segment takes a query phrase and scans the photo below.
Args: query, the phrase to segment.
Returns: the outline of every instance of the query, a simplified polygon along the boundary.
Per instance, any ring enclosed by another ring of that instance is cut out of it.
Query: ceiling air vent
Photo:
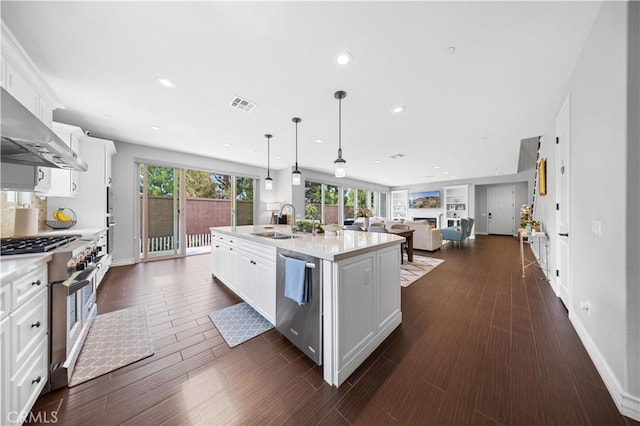
[[[237,96],[231,101],[230,105],[231,107],[247,113],[249,113],[256,105],[255,103]]]
[[[390,158],[394,159],[403,158],[405,155],[401,153],[399,153],[397,154],[391,155]]]

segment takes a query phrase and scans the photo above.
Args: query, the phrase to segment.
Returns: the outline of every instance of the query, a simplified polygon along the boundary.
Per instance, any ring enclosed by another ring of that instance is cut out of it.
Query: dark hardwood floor
[[[443,247],[439,252],[418,254],[445,259],[444,263],[402,291],[403,323],[339,389],[324,384],[321,370],[274,329],[230,350],[207,316],[211,311],[239,302],[238,298],[211,277],[209,255],[112,268],[98,292],[100,314],[139,304],[145,304],[156,350],[153,356],[83,384],[41,396],[32,412],[57,412],[58,423],[68,425],[290,424],[439,425],[489,424],[562,425],[615,425],[638,424],[620,415],[571,324],[565,310],[538,269],[529,267],[526,278],[521,278],[518,241],[512,237],[480,236],[463,247]]]

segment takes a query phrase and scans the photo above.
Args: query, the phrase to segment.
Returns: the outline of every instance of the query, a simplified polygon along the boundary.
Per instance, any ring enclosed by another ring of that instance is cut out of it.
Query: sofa
[[[433,251],[440,249],[442,245],[442,238],[440,228],[432,228],[430,224],[426,220],[422,221],[406,221],[402,222],[414,230],[413,237],[413,245],[414,249]],[[384,226],[388,226],[386,222]]]
[[[418,221],[394,221],[386,220],[383,218],[370,218],[370,224],[380,222],[384,223],[386,229],[390,229],[392,225],[401,223],[409,225],[410,229],[414,230],[413,237],[413,248],[419,250],[434,251],[439,249],[442,245],[442,238],[440,229],[436,228],[432,228],[430,224],[426,220]],[[365,221],[361,218],[357,218],[354,222],[354,224],[363,226]]]

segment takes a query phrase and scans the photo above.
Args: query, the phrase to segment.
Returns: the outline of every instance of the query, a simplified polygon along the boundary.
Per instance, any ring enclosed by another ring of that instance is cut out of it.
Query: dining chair
[[[354,225],[352,224],[350,225],[346,225],[344,226],[344,230],[362,231],[363,231],[362,227],[358,225]]]
[[[388,230],[383,226],[370,226],[368,229],[369,232],[386,233],[388,233]]]
[[[378,222],[370,224],[370,227],[383,227],[385,226],[384,223],[380,222]]]
[[[404,260],[404,257],[403,252],[407,252],[407,258],[408,256],[408,245],[406,241],[402,243],[401,244],[401,252],[400,250],[401,264],[402,264]],[[391,229],[409,230],[410,226],[406,224],[395,224],[391,226]]]

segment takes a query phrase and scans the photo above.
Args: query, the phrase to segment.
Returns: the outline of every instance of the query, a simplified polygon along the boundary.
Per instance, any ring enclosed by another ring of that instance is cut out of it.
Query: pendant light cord
[[[298,170],[298,121],[295,121],[295,129],[296,147],[296,157],[295,166],[295,170]]]
[[[339,98],[339,143],[338,158],[342,158],[341,139],[341,104],[342,98]]]

